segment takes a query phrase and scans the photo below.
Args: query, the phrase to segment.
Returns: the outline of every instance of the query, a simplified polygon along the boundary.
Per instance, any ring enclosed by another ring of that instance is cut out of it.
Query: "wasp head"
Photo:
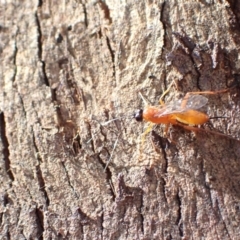
[[[135,117],[136,121],[140,122],[143,121],[143,110],[142,109],[138,109],[134,114],[134,119]]]

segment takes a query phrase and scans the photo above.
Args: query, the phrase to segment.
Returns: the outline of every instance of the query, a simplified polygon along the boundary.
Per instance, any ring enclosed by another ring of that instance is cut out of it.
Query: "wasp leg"
[[[167,137],[170,124],[166,124],[164,131],[164,135],[163,133],[164,137]]]
[[[228,92],[231,88],[229,88],[225,89],[216,91],[204,91],[194,92],[190,92],[186,93],[186,94],[182,100],[181,107],[183,108],[185,107],[189,97],[192,95],[203,95],[201,94],[205,95],[203,94],[208,95],[215,95]]]
[[[151,131],[154,125],[155,124],[151,123],[149,125],[142,135],[141,140],[141,144],[143,144],[145,140],[146,135]]]
[[[170,90],[173,84],[174,83],[175,83],[174,79],[170,84],[168,88],[163,92],[159,100],[160,104],[161,105],[165,105],[163,100],[162,100],[165,95],[168,94],[168,93]]]
[[[146,135],[151,131],[154,125],[153,123],[150,123],[147,128],[144,132],[141,137],[141,141],[140,146],[138,149],[139,149],[140,157],[141,159],[143,148],[143,143],[144,145]]]
[[[232,137],[223,133],[218,132],[207,129],[200,128],[192,126],[186,125],[185,125],[178,123],[177,125],[182,127],[187,130],[197,132],[203,132],[217,135],[225,137],[236,141],[240,142],[240,140]]]

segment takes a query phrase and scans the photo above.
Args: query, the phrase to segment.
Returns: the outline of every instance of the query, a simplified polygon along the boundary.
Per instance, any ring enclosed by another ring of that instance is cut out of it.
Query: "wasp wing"
[[[201,95],[197,95],[193,94],[195,95],[188,95],[181,99],[172,101],[168,104],[164,105],[160,112],[159,112],[158,116],[162,116],[168,114],[186,111],[190,109],[194,109],[196,110],[202,107],[207,104],[208,100],[207,98]]]
[[[206,105],[208,101],[208,99],[202,95],[190,95],[188,96],[186,98],[186,96],[182,99],[182,103],[181,105],[186,109],[194,109],[196,110]],[[186,101],[186,103],[183,102]]]

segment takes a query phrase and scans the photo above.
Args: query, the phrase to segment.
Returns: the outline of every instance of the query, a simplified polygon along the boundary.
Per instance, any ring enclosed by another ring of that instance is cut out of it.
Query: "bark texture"
[[[163,129],[159,126],[146,136],[144,144],[140,143],[144,125],[136,122],[131,117],[134,110],[144,106],[138,94],[139,90],[152,104],[157,105],[159,96],[174,79],[177,84],[165,98],[166,102],[171,101],[173,97],[190,91],[217,90],[225,88],[240,80],[240,5],[239,1],[215,1],[211,0],[193,1],[141,1],[97,0],[93,1],[75,0],[64,1],[50,0],[42,1],[0,0],[0,7],[0,160],[0,239],[203,239],[240,239],[240,142],[233,139],[203,132],[195,134],[179,128],[170,128],[171,142],[162,137]],[[229,118],[213,119],[206,128],[211,128],[240,140],[240,89],[236,87],[228,93],[209,97],[209,103],[205,110],[212,116],[226,116]]]

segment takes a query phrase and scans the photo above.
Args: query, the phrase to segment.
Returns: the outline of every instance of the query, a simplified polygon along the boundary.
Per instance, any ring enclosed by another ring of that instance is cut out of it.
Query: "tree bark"
[[[140,90],[152,105],[159,105],[158,98],[174,79],[176,84],[165,98],[166,103],[190,91],[218,90],[233,86],[239,81],[240,5],[239,1],[126,1],[24,1],[0,1],[1,62],[0,99],[0,144],[1,170],[0,239],[214,239],[240,239],[240,114],[239,110],[240,100],[239,87],[232,88],[228,93],[209,97],[209,103],[205,110],[210,116],[224,116],[228,118],[213,119],[203,128],[227,134],[230,138],[202,131],[195,133],[176,127],[170,127],[168,139],[163,137],[164,126],[156,126],[141,144],[141,136],[147,124],[135,122],[131,114],[137,109],[145,106],[138,94]]]

